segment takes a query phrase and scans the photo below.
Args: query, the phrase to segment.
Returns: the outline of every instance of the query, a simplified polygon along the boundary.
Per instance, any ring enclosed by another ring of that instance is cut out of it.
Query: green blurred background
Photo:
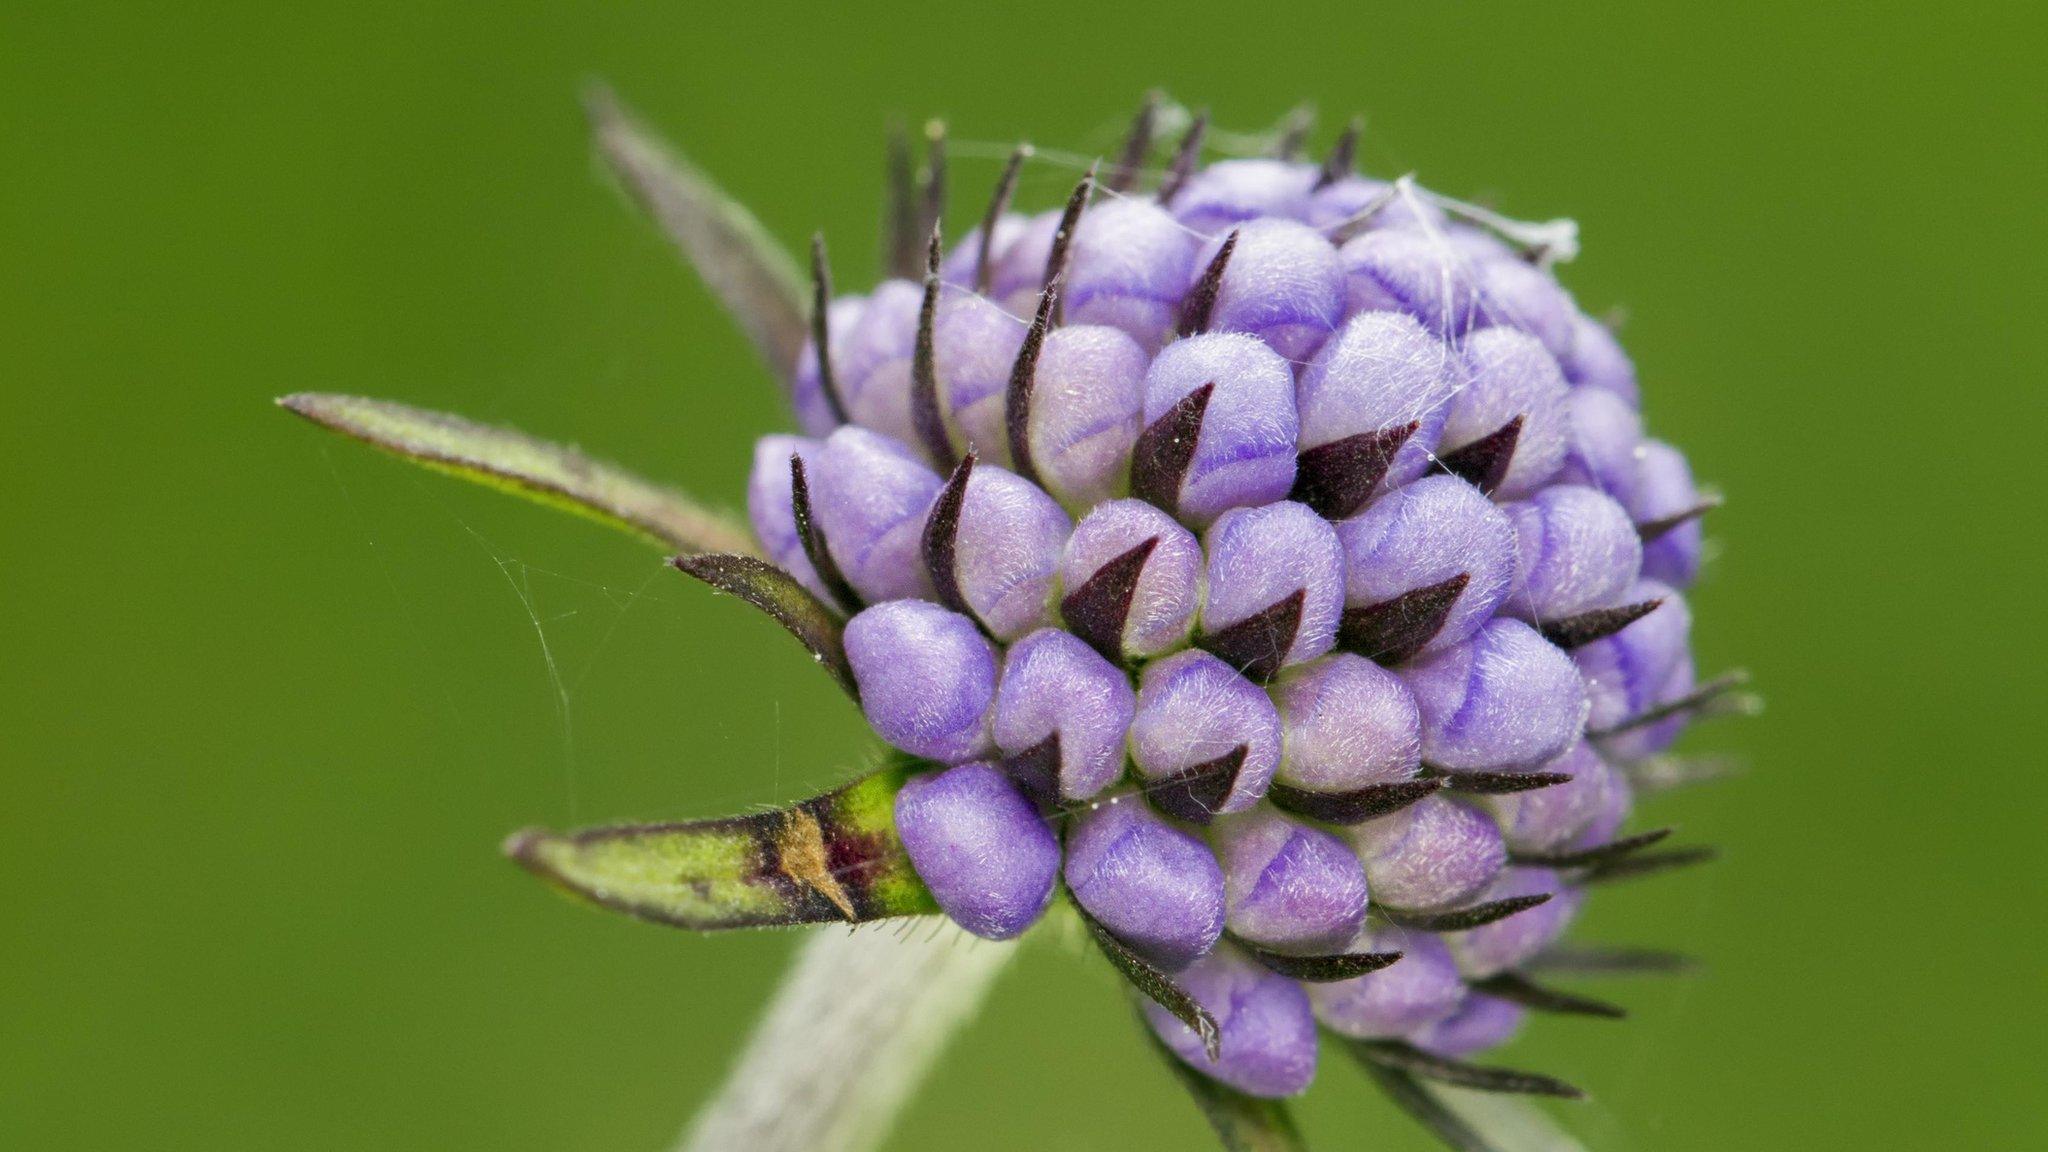
[[[1714,868],[1614,890],[1588,916],[1582,937],[1696,949],[1709,965],[1695,980],[1610,987],[1638,1011],[1627,1025],[1547,1019],[1505,1056],[1591,1086],[1596,1101],[1564,1112],[1597,1149],[2040,1148],[2044,1013],[2040,599],[2044,395],[2042,15],[2035,4],[1351,5],[1318,12],[1189,4],[1144,13],[1102,4],[840,7],[431,3],[118,5],[12,1],[0,15],[0,591],[0,1148],[657,1150],[715,1083],[793,943],[786,934],[694,937],[587,911],[546,893],[496,854],[511,828],[720,813],[790,799],[842,776],[859,718],[774,627],[680,579],[628,539],[403,466],[280,415],[270,398],[302,388],[388,394],[573,440],[722,502],[738,502],[751,438],[783,423],[779,395],[695,281],[590,163],[575,94],[602,75],[795,244],[826,228],[846,286],[873,273],[881,130],[891,114],[946,114],[960,141],[956,207],[979,200],[1005,142],[1102,151],[1151,84],[1253,129],[1299,100],[1372,115],[1364,162],[1531,217],[1577,216],[1586,253],[1566,278],[1590,309],[1625,308],[1653,424],[1732,498],[1710,525],[1723,550],[1695,598],[1703,665],[1752,668],[1771,710],[1696,733],[1691,746],[1743,753],[1747,776],[1652,809],[1728,853]],[[905,1120],[893,1148],[1200,1149],[1203,1126],[1134,1035],[1103,963],[1042,945],[1010,976]],[[1335,1058],[1300,1112],[1327,1148],[1423,1149],[1430,1145]],[[1073,174],[1038,165],[1024,196],[1050,204]]]

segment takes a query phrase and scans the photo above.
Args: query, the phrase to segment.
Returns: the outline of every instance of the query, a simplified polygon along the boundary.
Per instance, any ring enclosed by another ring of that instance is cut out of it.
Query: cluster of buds
[[[1413,1074],[1520,1091],[1572,1091],[1552,1080],[1464,1063],[1514,1034],[1531,1008],[1617,1015],[1619,1010],[1536,982],[1591,884],[1702,858],[1700,850],[1648,851],[1669,829],[1622,835],[1637,790],[1671,773],[1662,754],[1691,719],[1725,701],[1730,678],[1696,682],[1684,592],[1700,570],[1702,497],[1679,450],[1645,435],[1633,367],[1606,326],[1584,314],[1550,272],[1572,238],[1354,171],[1355,126],[1320,164],[1297,158],[1298,136],[1266,156],[1202,164],[1205,118],[1191,118],[1163,166],[1150,167],[1163,109],[1148,103],[1115,164],[1090,168],[1060,207],[1025,215],[1010,208],[1029,148],[1012,154],[978,227],[946,247],[944,134],[935,131],[922,174],[898,145],[885,280],[866,295],[834,296],[823,239],[814,242],[808,307],[741,316],[787,382],[801,431],[758,442],[746,500],[756,548],[698,549],[675,564],[774,613],[836,674],[881,740],[904,754],[884,785],[851,787],[763,823],[723,822],[687,831],[757,873],[727,906],[618,865],[618,835],[515,840],[514,855],[566,886],[641,915],[704,927],[746,922],[745,902],[773,901],[780,919],[866,919],[930,906],[991,940],[1019,937],[1065,894],[1094,939],[1143,994],[1143,1015],[1164,1046],[1219,1089],[1265,1099],[1303,1091],[1331,1034],[1396,1082]],[[653,169],[624,120],[609,122],[612,157],[738,311],[778,295],[774,266],[733,259],[752,224],[697,211],[695,173]],[[672,540],[704,536],[595,484],[587,471],[520,479]],[[362,414],[326,421],[390,445]]]
[[[979,936],[1010,939],[1037,922],[1063,886],[1093,929],[1205,1010],[1195,1021],[1167,997],[1145,1008],[1162,1041],[1200,1071],[1253,1096],[1293,1095],[1314,1076],[1320,1028],[1456,1059],[1501,1043],[1522,1021],[1519,970],[1559,938],[1631,809],[1628,764],[1667,747],[1699,700],[1682,591],[1699,569],[1701,499],[1680,452],[1644,435],[1633,368],[1606,327],[1582,313],[1533,252],[1459,217],[1409,183],[1384,184],[1349,171],[1350,137],[1321,165],[1282,158],[1232,159],[1198,169],[1199,120],[1151,195],[1135,190],[1136,164],[1082,178],[1063,208],[1027,216],[1008,212],[1015,156],[981,226],[946,256],[938,232],[868,296],[831,297],[818,245],[815,326],[790,381],[806,436],[766,437],[757,448],[748,511],[770,559],[848,615],[843,646],[863,711],[883,741],[937,767],[908,781],[894,807],[909,860],[948,916]]]

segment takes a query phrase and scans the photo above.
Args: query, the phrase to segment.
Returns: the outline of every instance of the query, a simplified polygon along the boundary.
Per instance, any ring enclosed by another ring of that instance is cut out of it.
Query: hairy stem
[[[935,920],[857,928],[820,927],[805,942],[728,1079],[697,1116],[677,1152],[869,1152],[885,1138],[899,1110],[953,1034],[970,1019],[1001,969],[1016,955],[1017,946],[977,940],[948,922]]]

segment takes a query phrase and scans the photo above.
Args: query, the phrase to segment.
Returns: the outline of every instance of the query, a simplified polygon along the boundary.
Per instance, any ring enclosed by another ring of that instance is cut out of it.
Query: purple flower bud
[[[1621,599],[1631,603],[1661,599],[1658,607],[1613,635],[1576,648],[1570,653],[1585,683],[1590,703],[1588,726],[1596,731],[1617,725],[1651,707],[1679,664],[1688,661],[1691,615],[1683,598],[1668,586],[1652,581],[1639,581]]]
[[[1571,389],[1566,401],[1570,432],[1565,462],[1552,482],[1586,485],[1625,501],[1636,486],[1643,432],[1640,416],[1629,403],[1614,393],[1598,389],[1579,387]]]
[[[1007,243],[998,247],[992,271],[990,295],[1014,315],[1027,316],[1032,312],[1038,294],[1042,287],[1053,239],[1058,230],[1062,212],[1056,209],[1028,216],[1011,234]]]
[[[1458,1059],[1491,1049],[1511,1039],[1519,1029],[1526,1015],[1524,1008],[1505,1000],[1480,994],[1471,994],[1453,1015],[1418,1030],[1410,1037],[1411,1042],[1423,1050],[1445,1058]]]
[[[816,469],[811,481],[814,509],[834,560],[850,585],[867,601],[931,597],[932,589],[922,557],[922,536],[926,513],[944,481],[902,443],[861,427],[846,425],[833,433],[815,457]]]
[[[942,281],[948,285],[966,287],[973,285],[980,256],[982,228],[978,224],[943,254],[940,272]],[[1025,215],[1009,212],[1000,216],[996,224],[990,250],[991,273],[998,266],[1003,255],[1026,230],[1030,220]],[[1056,220],[1058,213],[1051,213]]]
[[[1340,653],[1286,672],[1272,686],[1272,696],[1280,713],[1284,735],[1282,759],[1275,778],[1289,785],[1310,790],[1338,792],[1412,778],[1420,765],[1420,718],[1412,698],[1397,676],[1360,656]]]
[[[1446,223],[1443,212],[1419,197],[1399,194],[1389,183],[1355,175],[1349,175],[1311,193],[1304,220],[1311,227],[1327,232],[1354,220],[1360,212],[1375,204],[1382,204],[1366,224],[1373,229],[1420,229],[1426,220],[1430,226],[1441,228]]]
[[[1234,949],[1224,947],[1197,962],[1177,978],[1177,983],[1215,1018],[1221,1036],[1218,1058],[1211,1062],[1198,1035],[1161,1006],[1147,999],[1141,1007],[1155,1033],[1179,1058],[1201,1072],[1252,1096],[1274,1098],[1295,1095],[1307,1089],[1315,1074],[1319,1040],[1307,997],[1298,984],[1274,973]]]
[[[977,762],[914,777],[904,785],[895,802],[895,824],[912,864],[946,914],[970,932],[989,939],[1010,939],[1020,934],[1040,917],[1049,903],[1060,861],[1060,846],[1051,829],[1005,775],[991,764]]]
[[[1314,353],[1337,327],[1344,315],[1345,275],[1334,248],[1320,232],[1288,220],[1269,218],[1249,222],[1236,229],[1237,238],[1210,315],[1209,330],[1255,335],[1287,360],[1302,361]],[[1225,241],[1220,236],[1203,248],[1195,266],[1207,269]]]
[[[1632,727],[1602,739],[1603,750],[1618,761],[1625,763],[1653,755],[1666,749],[1681,735],[1688,722],[1689,716],[1681,711],[1656,722],[1638,727]],[[1651,707],[1682,700],[1696,689],[1695,668],[1688,653],[1680,659],[1651,698]]]
[[[1073,524],[1063,509],[1041,489],[1004,469],[980,464],[970,473],[957,525],[953,570],[961,597],[998,640],[1009,641],[1043,624],[1048,618],[1056,568]]]
[[[1367,312],[1352,317],[1299,374],[1296,393],[1300,419],[1300,446],[1304,451],[1361,434],[1417,425],[1394,455],[1376,492],[1392,490],[1421,476],[1429,467],[1461,370],[1448,347],[1424,330],[1413,317],[1395,312]]]
[[[1570,775],[1569,781],[1553,786],[1484,797],[1483,801],[1501,829],[1510,850],[1529,853],[1552,853],[1569,849],[1601,814],[1618,773],[1604,762],[1588,742],[1579,739],[1557,757],[1540,766],[1542,771]]]
[[[1427,477],[1387,494],[1358,515],[1335,526],[1346,557],[1347,607],[1366,607],[1461,576],[1468,579],[1433,638],[1423,646],[1423,653],[1442,651],[1468,638],[1493,614],[1507,596],[1515,572],[1516,538],[1513,524],[1501,510],[1469,484],[1454,476]]]
[[[1615,500],[1589,487],[1556,484],[1504,509],[1516,527],[1518,545],[1515,584],[1503,607],[1507,613],[1541,623],[1623,603],[1641,562],[1641,543],[1627,511]]]
[[[1231,507],[1266,504],[1286,498],[1294,482],[1298,421],[1294,401],[1294,381],[1287,361],[1255,338],[1240,334],[1207,333],[1169,344],[1151,363],[1145,381],[1144,421],[1148,427],[1166,415],[1183,397],[1213,383],[1197,444],[1181,482],[1179,508],[1183,519],[1200,528]]]
[[[1280,748],[1280,726],[1277,712],[1265,692],[1207,651],[1188,650],[1149,664],[1141,675],[1136,714],[1130,730],[1130,750],[1137,769],[1151,787],[1189,771],[1216,763],[1242,745],[1247,750],[1228,795],[1210,810],[1214,813],[1241,812],[1262,797],[1277,765]]]
[[[1355,853],[1340,839],[1282,816],[1266,805],[1219,819],[1212,828],[1211,841],[1224,868],[1227,927],[1235,936],[1260,947],[1303,955],[1319,955],[1339,951],[1356,935],[1365,918],[1368,900],[1366,875]]]
[[[913,755],[953,764],[988,752],[988,712],[994,697],[997,665],[994,650],[970,619],[924,601],[900,600],[874,604],[847,621],[843,642],[860,690],[862,708],[873,730],[890,744]]]
[[[1163,819],[1135,796],[1121,796],[1096,805],[1074,817],[1068,833],[1063,876],[1078,903],[1113,935],[1163,969],[1179,970],[1211,950],[1223,932],[1225,911],[1224,878],[1214,855],[1200,839]]]
[[[1201,266],[1194,262],[1198,238],[1151,201],[1126,198],[1091,205],[1076,228],[1071,263],[1061,289],[1067,321],[1120,328],[1147,351],[1157,349],[1174,328],[1182,298]]]
[[[1082,519],[1069,538],[1058,570],[1064,591],[1070,596],[1110,563],[1156,538],[1137,578],[1122,633],[1124,654],[1133,658],[1158,655],[1184,644],[1201,601],[1204,572],[1202,549],[1193,534],[1167,514],[1145,501],[1126,499],[1099,504]]]
[[[1259,666],[1283,667],[1319,657],[1333,646],[1345,588],[1343,550],[1331,525],[1303,504],[1285,501],[1256,508],[1235,508],[1220,516],[1207,532],[1205,542],[1208,555],[1208,600],[1201,617],[1204,634],[1217,638],[1242,622],[1301,594],[1298,623],[1290,636],[1273,635],[1272,641],[1287,644],[1283,653],[1256,652]],[[1237,662],[1237,653],[1218,651]]]
[[[1688,463],[1682,453],[1661,441],[1648,440],[1641,447],[1635,489],[1624,502],[1638,524],[1649,523],[1680,514],[1699,506],[1703,498],[1694,484]],[[1681,588],[1689,586],[1698,574],[1703,548],[1703,528],[1697,518],[1675,526],[1644,546],[1642,574]]]
[[[1478,293],[1466,261],[1442,236],[1420,228],[1387,228],[1368,231],[1347,242],[1338,252],[1346,273],[1347,312],[1398,311],[1414,316],[1427,331],[1446,341],[1461,337],[1472,328]]]
[[[1013,365],[1027,327],[985,298],[962,290],[948,290],[942,295],[933,325],[933,362],[944,406],[957,443],[973,448],[985,461],[1009,463],[1005,417],[1005,394]]]
[[[1317,1019],[1334,1032],[1359,1039],[1388,1039],[1404,1037],[1457,1011],[1467,994],[1447,947],[1432,933],[1377,927],[1359,935],[1349,950],[1363,952],[1401,952],[1402,959],[1386,968],[1344,981],[1306,986]]]
[[[1639,405],[1639,389],[1634,365],[1606,325],[1580,314],[1573,321],[1573,337],[1569,353],[1559,359],[1568,381],[1577,386],[1613,393],[1633,407]]]
[[[1413,910],[1443,909],[1467,904],[1497,878],[1506,862],[1506,850],[1500,830],[1486,814],[1437,794],[1357,826],[1352,832],[1375,901],[1390,907]]]
[[[1613,840],[1631,813],[1633,802],[1633,789],[1627,776],[1610,766],[1603,772],[1593,774],[1597,787],[1594,798],[1590,805],[1593,815],[1569,845],[1573,848],[1589,848],[1605,844]]]
[[[807,339],[797,359],[791,382],[792,403],[799,425],[807,435],[823,438],[840,424],[824,391],[815,342]],[[826,310],[828,339],[827,346],[836,376],[843,373],[850,340],[867,305],[867,297],[854,295],[835,298]]]
[[[1585,690],[1569,657],[1520,621],[1496,618],[1457,646],[1421,657],[1399,671],[1417,702],[1422,721],[1423,760],[1448,772],[1529,770],[1562,752],[1582,731],[1588,706]]]
[[[1565,886],[1556,872],[1541,868],[1516,867],[1505,870],[1483,895],[1486,902],[1548,893],[1551,897],[1547,902],[1473,929],[1445,934],[1444,938],[1458,964],[1461,973],[1469,979],[1482,979],[1517,967],[1558,940],[1576,913],[1581,897],[1579,890]]]
[[[1142,427],[1145,374],[1150,355],[1120,329],[1102,325],[1070,325],[1047,333],[1036,367],[1027,431],[1034,467],[1049,492],[1070,508],[1085,509],[1114,496],[1127,483],[1132,449]]]
[[[1569,389],[1551,354],[1533,337],[1512,328],[1490,328],[1470,335],[1464,348],[1469,380],[1452,400],[1442,433],[1440,453],[1446,455],[1497,433],[1517,417],[1521,420],[1505,470],[1491,489],[1502,498],[1512,499],[1535,491],[1560,468],[1567,445],[1567,417],[1564,401]]]
[[[923,288],[906,280],[888,280],[877,286],[851,324],[842,349],[837,334],[833,338],[835,380],[851,421],[907,444],[917,442],[910,407],[910,378]]]
[[[829,603],[832,598],[804,551],[795,523],[792,500],[791,456],[801,456],[809,467],[814,467],[823,447],[821,441],[786,435],[767,435],[757,441],[747,489],[747,505],[750,522],[768,560],[796,577],[800,582]]]
[[[1569,294],[1547,273],[1518,258],[1511,256],[1474,261],[1475,278],[1480,290],[1482,315],[1493,325],[1510,327],[1536,337],[1553,357],[1564,358],[1571,349],[1578,312]]]
[[[993,733],[996,745],[1012,758],[1039,748],[1048,738],[1056,736],[1058,797],[1071,801],[1090,798],[1118,779],[1123,769],[1126,734],[1134,716],[1136,696],[1126,675],[1079,639],[1066,632],[1046,628],[1028,635],[1008,649],[995,702]]]
[[[1265,217],[1282,217],[1296,221],[1306,214],[1310,190],[1317,173],[1310,166],[1263,159],[1242,159],[1217,162],[1195,174],[1173,199],[1172,212],[1184,227],[1205,236],[1220,236],[1236,224]]]

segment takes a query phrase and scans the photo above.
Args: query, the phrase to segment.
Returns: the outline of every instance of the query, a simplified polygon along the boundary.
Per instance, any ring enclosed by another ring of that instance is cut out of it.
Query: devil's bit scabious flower
[[[607,104],[597,110],[602,146],[629,186],[661,218],[788,387],[800,432],[760,440],[746,491],[751,533],[612,469],[508,433],[375,401],[299,395],[284,402],[304,415],[400,452],[584,508],[672,546],[677,568],[771,612],[835,675],[895,757],[878,773],[783,811],[712,822],[515,837],[515,858],[565,889],[641,916],[700,928],[941,913],[984,938],[1015,938],[1055,907],[1069,907],[1142,996],[1143,1017],[1228,1138],[1267,1148],[1299,1140],[1272,1099],[1307,1088],[1325,1035],[1441,1134],[1458,1125],[1419,1080],[1570,1096],[1556,1080],[1466,1062],[1514,1034],[1530,1010],[1619,1015],[1611,1006],[1536,983],[1535,971],[1625,967],[1648,954],[1564,949],[1558,942],[1593,884],[1702,858],[1699,849],[1646,851],[1669,831],[1621,835],[1637,791],[1678,774],[1660,754],[1690,719],[1727,705],[1729,678],[1696,685],[1684,591],[1699,570],[1701,497],[1678,450],[1646,436],[1634,370],[1607,327],[1583,314],[1551,272],[1572,246],[1568,230],[1517,225],[1420,189],[1354,174],[1355,127],[1320,165],[1295,159],[1297,131],[1272,156],[1199,164],[1206,118],[1195,118],[1161,169],[1150,158],[1172,109],[1149,102],[1113,168],[1091,168],[1062,203],[1028,215],[1011,207],[1025,148],[1013,155],[978,226],[947,246],[943,133],[919,179],[899,148],[884,281],[863,295],[834,295],[823,238],[813,243],[810,289],[746,214]]]

